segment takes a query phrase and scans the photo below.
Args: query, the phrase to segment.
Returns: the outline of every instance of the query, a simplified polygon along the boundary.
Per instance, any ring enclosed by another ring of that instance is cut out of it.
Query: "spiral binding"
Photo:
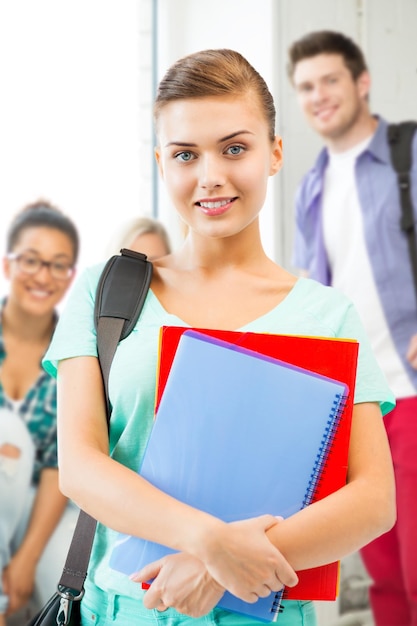
[[[282,605],[282,601],[285,590],[284,589],[280,591],[275,593],[271,608],[271,613],[275,614],[273,620],[271,621],[276,621],[278,617],[278,614],[283,612],[284,610],[284,606]]]
[[[323,475],[328,458],[341,421],[348,397],[341,394],[336,394],[335,398],[332,405],[323,435],[312,471],[302,505],[303,508],[312,502],[322,475]]]
[[[303,508],[311,503],[315,494],[320,480],[324,472],[327,461],[344,412],[348,396],[341,394],[336,394],[334,399],[332,405],[323,435],[310,477],[302,505]],[[282,601],[285,594],[285,588],[275,594],[271,609],[271,613],[275,613],[274,622],[278,618],[278,614],[283,612],[284,608]]]

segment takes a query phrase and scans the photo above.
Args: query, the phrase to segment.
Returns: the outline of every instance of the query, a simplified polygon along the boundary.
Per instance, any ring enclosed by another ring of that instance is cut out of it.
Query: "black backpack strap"
[[[111,365],[118,343],[128,335],[135,325],[142,309],[148,291],[152,276],[152,263],[148,261],[146,255],[127,249],[122,249],[121,254],[111,257],[104,268],[97,287],[94,313],[97,336],[98,355],[100,363],[109,411],[110,409],[108,394],[108,381]]]
[[[417,122],[410,121],[388,125],[388,140],[391,152],[391,159],[392,165],[397,174],[402,213],[401,218],[400,225],[407,238],[409,253],[413,275],[416,297],[417,299],[417,247],[411,191],[410,172],[412,164],[412,143],[414,134],[417,129]]]
[[[109,423],[111,411],[108,396],[108,379],[111,363],[119,341],[127,336],[133,328],[139,316],[148,291],[152,275],[152,266],[145,255],[123,248],[121,254],[111,257],[105,266],[97,287],[95,307],[95,322],[97,329],[98,350],[107,400],[107,419]],[[82,597],[84,583],[87,573],[91,550],[97,521],[81,509],[79,515],[65,563],[58,585],[58,594],[61,598],[60,611],[62,611],[63,624],[69,624],[72,602]]]

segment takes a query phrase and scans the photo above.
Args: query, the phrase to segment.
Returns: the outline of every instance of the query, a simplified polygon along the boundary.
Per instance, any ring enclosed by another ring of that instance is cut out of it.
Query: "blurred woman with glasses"
[[[16,215],[9,227],[6,242],[6,254],[3,259],[3,271],[10,284],[9,292],[0,303],[0,626],[6,625],[6,617],[13,614],[27,604],[35,589],[35,577],[41,568],[40,560],[51,537],[61,521],[68,502],[58,489],[56,426],[56,381],[42,370],[41,360],[50,342],[57,320],[56,308],[72,282],[79,249],[79,235],[73,222],[58,209],[47,202],[41,201],[27,206]],[[63,565],[58,558],[49,558],[47,567],[55,584]],[[54,591],[43,581],[43,592],[47,598]],[[70,541],[72,528],[65,533]],[[38,602],[44,602],[43,593]],[[61,535],[60,542],[66,543]]]

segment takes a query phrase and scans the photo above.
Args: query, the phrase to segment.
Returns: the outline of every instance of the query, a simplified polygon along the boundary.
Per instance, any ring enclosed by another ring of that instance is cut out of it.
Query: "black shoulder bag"
[[[148,291],[152,275],[152,265],[144,254],[122,248],[121,254],[111,257],[104,268],[97,287],[95,307],[95,322],[97,330],[97,342],[99,359],[107,402],[107,421],[109,426],[111,408],[108,393],[108,379],[111,365],[118,343],[128,335],[134,327],[139,316]],[[36,616],[26,626],[77,626],[81,625],[80,602],[84,593],[84,583],[87,573],[89,560],[96,527],[96,520],[81,509],[57,590]]]

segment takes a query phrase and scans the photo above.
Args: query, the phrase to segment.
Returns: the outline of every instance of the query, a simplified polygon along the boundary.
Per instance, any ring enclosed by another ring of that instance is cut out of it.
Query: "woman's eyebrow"
[[[254,134],[250,131],[246,130],[239,130],[219,139],[217,143],[222,143],[235,137],[244,134]],[[173,140],[164,145],[168,147],[173,145],[183,147],[197,147],[196,143],[180,141]]]
[[[231,139],[237,136],[244,134],[253,134],[251,131],[247,130],[240,130],[235,132],[234,132],[220,139],[219,139],[218,143],[222,143],[223,142]]]
[[[165,147],[173,146],[188,147],[197,147],[197,144],[188,142],[180,141],[173,140],[164,145],[166,146]]]

